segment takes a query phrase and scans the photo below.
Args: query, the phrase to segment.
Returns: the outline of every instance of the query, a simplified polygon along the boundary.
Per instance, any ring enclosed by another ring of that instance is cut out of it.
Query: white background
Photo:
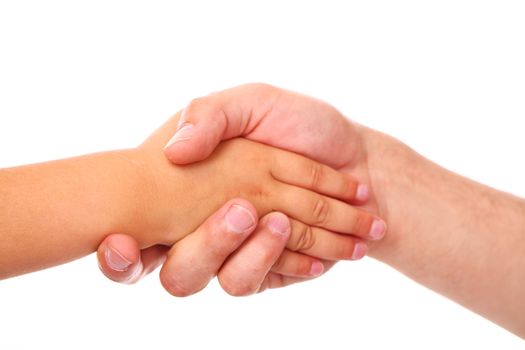
[[[524,134],[525,102],[525,7],[522,1],[263,1],[258,2],[240,1],[120,1],[1,1],[0,11],[0,168],[104,150],[134,146],[193,97],[246,82],[261,81],[321,97],[358,121],[397,136],[423,154],[448,168],[496,187],[525,197]],[[54,349],[167,348],[290,349],[413,348],[523,348],[524,342],[487,321],[416,284],[386,266],[369,259],[355,263],[341,263],[320,280],[247,298],[233,298],[222,292],[214,281],[203,293],[182,300],[170,296],[160,286],[156,273],[135,286],[121,286],[106,280],[98,270],[94,255],[64,266],[0,282],[0,349]]]

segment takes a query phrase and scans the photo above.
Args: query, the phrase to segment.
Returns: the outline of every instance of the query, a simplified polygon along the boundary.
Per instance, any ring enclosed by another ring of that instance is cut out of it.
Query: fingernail
[[[311,265],[310,272],[309,271],[310,276],[317,276],[321,275],[324,271],[324,267],[322,263],[318,261],[314,261]]]
[[[285,215],[281,214],[281,215],[272,214],[269,218],[267,224],[267,226],[272,233],[280,235],[286,235],[289,233],[290,229],[290,224],[288,219]]]
[[[367,250],[367,246],[366,243],[362,242],[359,242],[355,244],[354,249],[352,256],[352,260],[358,260],[362,258],[366,255]]]
[[[192,124],[184,123],[181,128],[179,128],[172,138],[169,141],[165,147],[166,149],[175,143],[188,140],[193,136],[194,132],[194,127]]]
[[[225,216],[227,227],[230,232],[237,233],[244,233],[255,225],[256,221],[254,217],[250,211],[240,205],[234,204],[228,210]]]
[[[368,185],[364,184],[359,184],[357,188],[355,199],[362,202],[367,201],[369,198],[369,189]]]
[[[386,231],[386,223],[383,221],[379,219],[375,219],[372,224],[369,233],[369,237],[374,240],[380,240],[385,235]]]
[[[125,258],[121,253],[114,249],[110,247],[106,247],[105,255],[106,261],[109,267],[113,270],[121,272],[125,271],[131,266],[132,262]]]

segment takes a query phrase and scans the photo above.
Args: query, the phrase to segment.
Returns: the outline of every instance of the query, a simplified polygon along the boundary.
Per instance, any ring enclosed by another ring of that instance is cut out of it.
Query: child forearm
[[[141,229],[141,204],[144,197],[142,180],[134,164],[132,151],[116,151],[27,166],[0,170],[0,279],[40,269],[70,261],[93,252],[105,235],[117,232],[134,232]]]
[[[4,170],[0,171],[0,279],[67,262],[93,252],[107,234],[122,233],[133,236],[143,248],[158,244],[172,245],[194,230],[229,199],[242,198],[251,201],[260,216],[273,211],[281,211],[296,221],[295,227],[313,226],[324,229],[325,235],[341,243],[340,234],[351,234],[358,237],[378,239],[373,223],[384,231],[384,225],[380,219],[346,203],[357,195],[357,181],[349,176],[295,154],[241,139],[225,142],[204,162],[183,166],[174,166],[162,155],[162,148],[176,128],[176,115],[136,149],[110,152]],[[354,241],[344,240],[349,243],[346,247],[353,248]]]

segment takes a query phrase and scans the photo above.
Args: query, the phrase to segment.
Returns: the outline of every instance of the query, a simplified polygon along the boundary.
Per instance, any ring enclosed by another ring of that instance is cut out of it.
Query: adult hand
[[[521,336],[525,336],[524,297],[523,269],[525,265],[523,232],[525,201],[512,195],[495,190],[453,173],[431,162],[391,137],[355,124],[346,123],[339,113],[323,103],[303,96],[262,85],[249,85],[218,93],[193,101],[184,112],[179,131],[165,151],[172,161],[183,163],[205,158],[221,139],[240,135],[278,147],[284,147],[343,170],[349,170],[363,183],[370,184],[374,192],[368,205],[369,209],[387,220],[389,224],[389,235],[379,244],[370,245],[370,255],[398,270],[423,285],[453,300]]]
[[[340,170],[349,171],[363,184],[368,183],[366,157],[358,126],[348,121],[334,108],[321,101],[302,95],[262,84],[248,84],[193,100],[182,112],[177,132],[165,148],[167,158],[177,164],[185,164],[205,159],[222,140],[240,136],[270,145],[299,153]],[[333,263],[324,262],[324,269],[313,262],[310,266],[310,275],[303,273],[290,278],[288,274],[271,273],[265,278],[261,278],[270,268],[284,248],[284,243],[267,234],[269,219],[264,218],[248,241],[223,264],[230,253],[236,250],[242,242],[237,241],[224,250],[213,263],[202,261],[196,266],[197,257],[209,256],[211,239],[197,249],[181,249],[187,245],[194,247],[200,239],[191,235],[179,242],[172,248],[167,261],[161,272],[161,281],[173,295],[186,295],[198,291],[218,272],[219,280],[227,292],[236,295],[244,295],[270,287],[280,287],[313,276],[328,269]],[[133,282],[162,263],[165,248],[154,247],[142,251],[142,263],[138,247],[131,237],[116,235],[107,238],[99,249],[99,258],[102,271],[109,277],[118,281]],[[213,232],[227,234],[219,222],[209,221],[199,235],[213,237]],[[308,231],[291,246],[312,246],[312,234]],[[362,201],[368,199],[368,187],[362,186],[357,192],[356,198]],[[353,258],[357,259],[363,256],[366,249],[362,244],[354,251]],[[120,263],[110,263],[111,258],[118,260],[125,254],[127,258],[120,260],[125,268],[115,269]],[[251,252],[264,252],[264,259],[258,257]],[[279,263],[273,269],[278,270],[289,264]],[[384,227],[377,227],[378,236],[384,234]],[[282,254],[289,255],[292,249],[288,248]],[[251,273],[257,268],[263,272],[256,274]],[[278,259],[281,263],[287,259]],[[204,274],[205,278],[197,276]]]
[[[124,283],[134,283],[163,263],[168,252],[169,259],[161,271],[161,282],[170,293],[177,296],[186,296],[203,289],[220,268],[218,277],[225,290],[234,295],[243,295],[251,293],[256,289],[260,291],[275,283],[274,280],[282,278],[291,282],[295,279],[292,275],[303,276],[316,276],[325,268],[313,259],[294,257],[293,253],[281,254],[285,246],[300,248],[300,242],[288,242],[291,230],[288,218],[282,213],[271,213],[262,218],[257,226],[257,212],[249,202],[241,199],[236,199],[228,202],[205,222],[194,232],[175,244],[171,249],[163,246],[156,246],[140,251],[138,244],[131,236],[116,234],[107,237],[98,249],[98,257],[101,269],[112,280]],[[244,248],[233,258],[227,259],[242,243]],[[240,270],[247,277],[242,281],[237,281],[237,274]]]

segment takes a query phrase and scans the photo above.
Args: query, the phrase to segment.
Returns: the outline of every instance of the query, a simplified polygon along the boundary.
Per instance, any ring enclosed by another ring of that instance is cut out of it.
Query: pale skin
[[[525,201],[510,194],[493,189],[455,174],[431,162],[394,138],[348,121],[334,108],[318,100],[263,84],[249,84],[217,93],[195,100],[186,108],[182,118],[183,125],[193,125],[192,136],[169,146],[166,150],[167,157],[174,163],[184,164],[205,159],[222,139],[240,136],[299,153],[355,176],[360,183],[369,184],[373,192],[366,209],[384,218],[388,225],[388,233],[383,240],[369,245],[369,255],[392,266],[418,282],[461,304],[520,336],[525,337],[525,230]],[[164,265],[160,278],[170,275],[179,284],[202,287],[195,279],[217,274],[225,290],[235,295],[244,295],[271,287],[280,287],[303,280],[269,273],[261,284],[249,283],[253,289],[237,290],[235,284],[251,279],[249,274],[244,273],[238,260],[250,263],[250,258],[240,248],[222,264],[212,261],[203,262],[208,274],[180,275],[186,264],[172,253]],[[111,246],[138,254],[132,248],[132,240],[125,237],[109,237],[101,249]],[[126,276],[126,271],[119,276],[102,264],[103,271],[117,280]],[[268,262],[256,261],[265,275]],[[281,249],[261,245],[260,248],[273,249],[273,254],[280,254]],[[189,236],[175,245],[183,245]],[[192,292],[190,287],[185,294]]]
[[[163,156],[162,149],[176,128],[177,117],[173,117],[139,147],[126,150],[113,151],[45,163],[0,170],[0,278],[6,278],[67,262],[93,252],[108,234],[118,232],[129,234],[137,240],[140,248],[156,247],[155,254],[163,251],[158,245],[172,245],[192,231],[230,198],[243,197],[245,202],[230,203],[226,209],[231,220],[241,212],[249,221],[229,220],[237,226],[228,227],[242,240],[256,225],[257,218],[279,209],[291,218],[294,224],[289,226],[286,218],[275,214],[267,219],[272,234],[286,245],[288,238],[309,227],[319,237],[318,243],[305,250],[299,248],[286,254],[279,272],[288,275],[314,276],[320,274],[329,260],[356,258],[354,250],[365,239],[379,239],[384,234],[384,223],[376,216],[355,208],[347,202],[356,200],[359,184],[352,177],[296,154],[242,139],[233,140],[222,144],[207,161],[185,166],[173,166]],[[151,261],[158,260],[154,253],[150,254]],[[383,229],[377,232],[378,223]]]

